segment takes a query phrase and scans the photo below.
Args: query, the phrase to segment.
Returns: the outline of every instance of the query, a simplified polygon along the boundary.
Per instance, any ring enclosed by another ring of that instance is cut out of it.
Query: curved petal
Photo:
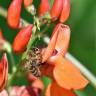
[[[24,6],[26,7],[30,6],[33,2],[33,0],[24,0]]]
[[[47,87],[45,94],[45,96],[51,96],[51,91],[50,93],[51,89],[51,85],[50,83]]]
[[[36,80],[39,79],[33,75],[32,74],[30,71],[27,75],[27,78],[30,83],[31,83]]]
[[[52,54],[55,48],[56,41],[58,36],[58,30],[54,29],[53,32],[52,36],[47,48],[45,50],[42,55],[42,63],[46,61]]]
[[[41,0],[39,7],[39,8],[38,12],[40,16],[42,16],[46,14],[50,9],[50,5],[49,0]]]
[[[54,0],[54,2],[50,13],[52,20],[53,21],[57,20],[60,15],[61,11],[62,13],[63,4],[63,0]]]
[[[0,91],[5,87],[8,75],[8,63],[7,59],[6,54],[3,54],[3,56],[0,63]]]
[[[43,64],[40,69],[42,75],[48,76],[53,78],[53,73],[52,75],[54,66],[52,64],[50,67],[50,65],[46,63],[47,64]]]
[[[14,40],[13,44],[12,48],[13,46],[13,51],[16,53],[21,53],[25,50],[28,43],[30,39],[32,32],[33,25],[29,25],[26,27],[21,29],[17,35],[16,36]]]
[[[81,89],[85,87],[88,83],[88,80],[86,80],[77,68],[70,62],[66,59],[65,59],[61,56],[57,56],[54,60],[54,62],[53,62],[55,65],[55,67],[53,71],[53,74],[56,81],[60,86],[66,89]]]
[[[3,39],[3,36],[1,28],[0,31],[0,39]]]
[[[75,96],[77,95],[73,92],[71,91],[73,90],[68,90],[63,88],[59,86],[58,86],[56,82],[53,82],[53,83],[49,85],[46,91],[46,96]]]
[[[44,85],[42,81],[39,79],[38,79],[34,81],[32,85],[33,88],[36,88],[42,90],[44,89]]]
[[[18,28],[19,26],[20,20],[20,16],[21,12],[22,2],[24,0],[12,0],[10,5],[8,9],[7,18],[8,25],[12,28]]]
[[[70,30],[69,26],[59,23],[57,26],[58,28],[59,33],[58,36],[55,48],[58,52],[58,54],[62,54],[60,55],[64,56],[68,48],[69,43],[70,39]]]
[[[68,18],[70,13],[70,0],[63,0],[63,7],[60,17],[59,21],[60,19],[60,22],[64,23]]]

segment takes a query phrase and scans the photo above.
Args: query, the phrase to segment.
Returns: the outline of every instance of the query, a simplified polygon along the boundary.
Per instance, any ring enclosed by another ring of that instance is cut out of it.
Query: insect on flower
[[[21,65],[22,63],[23,69],[23,70],[27,72],[31,72],[34,76],[39,77],[41,76],[41,73],[39,69],[42,63],[42,61],[41,50],[39,48],[35,47],[34,47],[30,49],[27,54],[26,58],[23,59]]]

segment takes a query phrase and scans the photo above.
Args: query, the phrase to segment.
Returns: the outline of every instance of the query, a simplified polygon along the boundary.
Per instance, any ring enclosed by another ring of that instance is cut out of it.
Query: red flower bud
[[[24,6],[26,7],[32,4],[33,0],[24,0]]]
[[[0,62],[0,91],[3,90],[4,86],[5,87],[8,75],[8,64],[6,54],[4,53],[2,58]]]
[[[29,40],[30,40],[32,29],[32,27],[34,26],[30,25],[26,27],[20,30],[20,31],[15,38],[14,42],[13,43],[13,51],[17,53],[21,53],[22,52],[26,49],[26,45],[27,45]]]
[[[18,28],[19,26],[20,20],[20,16],[21,10],[22,0],[13,0],[8,9],[8,13],[7,17],[8,25],[13,28]]]
[[[42,16],[43,15],[50,10],[50,5],[49,0],[41,0],[41,2],[39,8],[39,15]]]
[[[3,37],[1,29],[0,30],[0,39],[3,39]]]
[[[63,7],[60,18],[60,22],[62,22],[62,23],[66,21],[69,16],[70,12],[70,0],[63,0]]]
[[[63,2],[63,0],[54,0],[53,7],[52,5],[51,14],[50,12],[52,20],[55,20],[59,17],[62,10]]]

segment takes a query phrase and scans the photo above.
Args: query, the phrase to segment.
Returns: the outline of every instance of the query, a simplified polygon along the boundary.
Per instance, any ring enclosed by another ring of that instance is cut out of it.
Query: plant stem
[[[12,70],[11,69],[12,73],[13,73],[15,69],[15,63],[14,58],[12,53],[13,52],[9,53],[10,57]]]
[[[5,9],[0,6],[0,15],[4,17],[5,19],[7,17],[7,13]]]

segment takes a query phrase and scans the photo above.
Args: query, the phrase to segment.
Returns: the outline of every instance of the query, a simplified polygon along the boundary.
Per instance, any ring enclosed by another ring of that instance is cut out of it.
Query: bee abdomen
[[[35,67],[31,69],[31,71],[34,76],[39,77],[41,76],[41,74],[40,70],[36,67]]]

